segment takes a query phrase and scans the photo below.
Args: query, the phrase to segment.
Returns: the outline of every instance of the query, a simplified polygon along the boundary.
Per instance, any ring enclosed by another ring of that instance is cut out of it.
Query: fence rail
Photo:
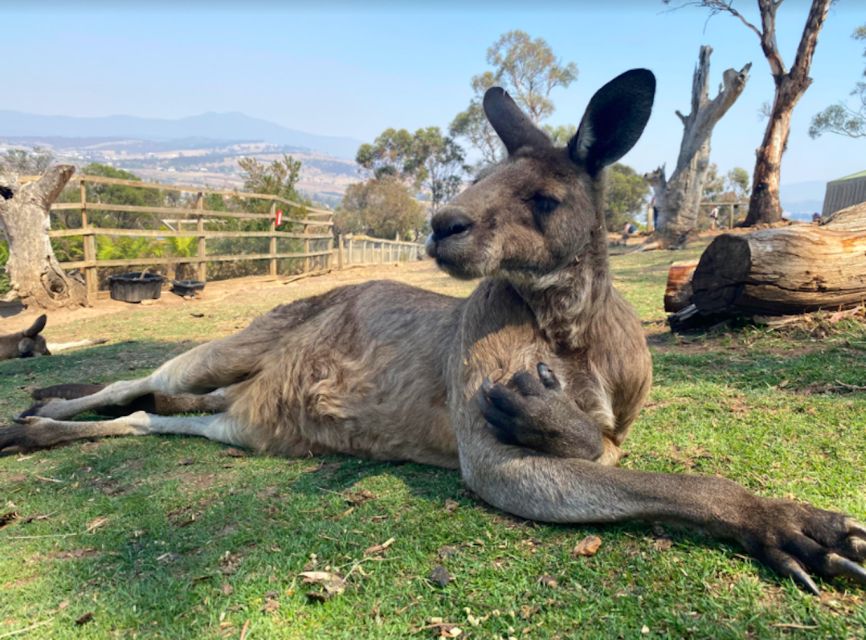
[[[362,235],[352,235],[338,239],[338,251],[342,265],[379,264],[394,262],[419,260],[424,254],[422,245],[414,242],[380,239]]]
[[[362,264],[377,264],[418,259],[423,253],[423,246],[413,242],[379,239],[366,236],[333,236],[333,212],[308,206],[274,195],[205,188],[187,185],[173,185],[86,175],[80,175],[73,180],[79,183],[79,202],[52,203],[51,212],[79,211],[81,218],[81,227],[49,230],[49,237],[54,239],[79,237],[83,239],[83,259],[60,262],[60,266],[66,269],[79,269],[83,271],[89,304],[95,300],[99,289],[99,270],[108,268],[164,265],[173,272],[175,265],[195,265],[198,280],[207,281],[207,263],[258,261],[268,261],[268,274],[278,276],[278,260],[299,261],[301,272]],[[192,238],[198,241],[194,247],[195,255],[147,256],[133,258],[99,259],[97,253],[97,236],[137,238]],[[88,200],[87,184],[113,185],[171,192],[194,194],[194,206],[184,203],[176,207],[117,204]],[[175,216],[172,220],[160,219],[167,229],[149,229],[102,227],[93,223],[91,212],[127,213],[136,216]],[[208,255],[207,242],[216,239],[269,239],[268,252]],[[247,211],[224,211],[204,208],[204,195],[213,195],[235,198],[244,202],[254,200],[270,202],[270,211],[266,213]],[[205,224],[214,224],[216,219],[235,219],[241,221],[270,220],[269,230],[245,231],[205,229]],[[294,228],[289,231],[277,231],[276,224],[277,207],[300,212],[301,218],[284,217],[282,223]],[[297,241],[301,251],[278,251],[277,240]],[[181,224],[185,222],[195,226],[185,231]],[[39,177],[23,177],[22,183]]]

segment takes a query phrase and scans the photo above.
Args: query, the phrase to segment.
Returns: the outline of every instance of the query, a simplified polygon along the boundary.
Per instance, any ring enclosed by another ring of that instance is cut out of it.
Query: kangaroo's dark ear
[[[26,337],[32,338],[39,334],[44,328],[46,324],[47,320],[47,316],[43,314],[37,318],[33,325],[23,332],[23,335]]]
[[[505,90],[500,87],[492,87],[486,91],[483,100],[483,107],[488,120],[505,146],[509,154],[513,154],[520,147],[528,147],[543,148],[552,146],[550,140],[545,133],[536,127],[529,117],[524,114]]]
[[[577,132],[568,145],[569,154],[574,162],[584,165],[591,174],[615,162],[628,152],[640,137],[650,116],[655,92],[655,76],[647,69],[634,69],[624,73],[607,83],[592,97]]]

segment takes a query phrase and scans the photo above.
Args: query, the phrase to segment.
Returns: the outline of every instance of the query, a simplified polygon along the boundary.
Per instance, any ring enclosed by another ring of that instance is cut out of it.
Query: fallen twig
[[[53,620],[49,619],[47,620],[41,621],[24,628],[2,634],[0,634],[0,639],[11,637],[32,631],[34,629],[49,623]]]

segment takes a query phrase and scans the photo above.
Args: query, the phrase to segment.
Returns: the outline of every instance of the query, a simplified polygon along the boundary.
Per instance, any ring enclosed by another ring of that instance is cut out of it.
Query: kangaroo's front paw
[[[577,405],[564,393],[558,380],[550,368],[542,362],[537,365],[537,377],[526,371],[516,373],[507,385],[484,383],[479,396],[480,409],[492,432],[500,442],[524,447],[551,455],[596,460],[603,452],[602,436],[599,429]]]
[[[789,576],[804,589],[816,595],[820,592],[809,573],[825,578],[846,577],[866,587],[866,570],[861,564],[866,558],[866,528],[843,514],[816,508],[808,504],[790,501],[758,498],[758,505],[750,515],[750,519],[738,532],[739,541],[751,554],[782,575]]]

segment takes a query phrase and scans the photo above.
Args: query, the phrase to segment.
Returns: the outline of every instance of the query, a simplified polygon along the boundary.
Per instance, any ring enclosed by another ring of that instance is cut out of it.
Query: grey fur
[[[460,469],[464,482],[485,501],[502,510],[533,520],[569,523],[667,520],[702,528],[713,535],[737,540],[749,553],[813,591],[808,574],[861,576],[852,567],[866,556],[866,530],[843,515],[799,503],[762,498],[723,478],[641,472],[616,468],[621,446],[651,387],[651,362],[641,326],[633,310],[611,286],[602,203],[603,183],[599,168],[629,150],[650,114],[652,74],[642,71],[626,73],[602,88],[582,121],[594,129],[571,149],[531,144],[524,119],[508,124],[510,107],[496,111],[500,130],[520,132],[511,155],[436,214],[428,250],[442,268],[460,278],[484,278],[468,299],[456,299],[388,282],[363,283],[276,308],[236,335],[204,344],[168,362],[144,379],[115,383],[85,398],[50,400],[21,426],[0,432],[0,446],[43,446],[81,435],[190,433],[286,456],[333,452],[390,460],[409,460]],[[228,385],[225,411],[210,418],[159,419],[143,414],[90,424],[64,421],[75,414],[105,405],[124,405],[145,394],[205,393]],[[556,385],[542,372],[542,387],[527,382],[541,363],[556,375]],[[482,412],[499,400],[501,412],[489,423]],[[513,435],[516,444],[502,443],[501,427]],[[546,402],[532,402],[532,395],[551,394]],[[527,428],[539,433],[542,441],[527,437]],[[853,562],[834,560],[835,553]]]

